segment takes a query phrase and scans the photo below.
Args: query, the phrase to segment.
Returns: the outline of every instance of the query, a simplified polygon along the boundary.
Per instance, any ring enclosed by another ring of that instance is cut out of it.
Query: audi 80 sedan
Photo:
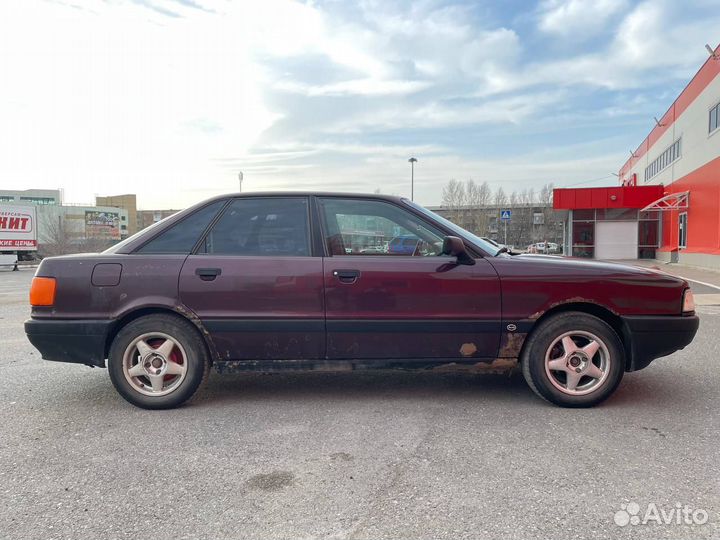
[[[107,368],[113,385],[126,400],[139,407],[157,409],[176,407],[192,397],[212,368],[223,371],[331,370],[404,368],[485,371],[520,368],[531,390],[557,406],[588,407],[603,401],[618,387],[625,372],[643,369],[653,360],[688,346],[699,328],[692,293],[685,280],[652,269],[554,256],[510,254],[407,199],[391,196],[293,192],[226,195],[207,200],[172,216],[102,252],[47,258],[40,263],[30,289],[31,317],[25,324],[27,337],[46,359]],[[382,250],[382,246],[394,237],[414,238],[414,250]]]

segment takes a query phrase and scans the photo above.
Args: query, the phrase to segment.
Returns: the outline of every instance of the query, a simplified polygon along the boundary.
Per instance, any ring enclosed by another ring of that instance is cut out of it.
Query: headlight
[[[683,297],[682,313],[691,312],[695,312],[695,305],[693,293],[690,289],[685,289]]]

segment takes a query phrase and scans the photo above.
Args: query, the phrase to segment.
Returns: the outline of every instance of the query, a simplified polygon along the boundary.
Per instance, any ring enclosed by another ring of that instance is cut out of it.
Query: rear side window
[[[310,256],[308,214],[308,203],[306,198],[243,198],[234,200],[208,233],[201,252],[211,254],[250,256]]]
[[[188,216],[137,250],[138,253],[173,254],[189,254],[209,224],[227,200],[219,200],[208,205]]]

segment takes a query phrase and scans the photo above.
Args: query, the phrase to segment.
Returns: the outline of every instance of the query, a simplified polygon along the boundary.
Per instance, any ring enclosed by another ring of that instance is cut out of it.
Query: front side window
[[[319,200],[324,223],[326,244],[330,255],[438,256],[442,253],[443,233],[419,219],[411,213],[385,201],[341,199],[328,198]]]
[[[210,254],[248,256],[310,256],[308,216],[308,205],[307,198],[273,198],[238,198],[229,205],[207,235],[199,252]]]

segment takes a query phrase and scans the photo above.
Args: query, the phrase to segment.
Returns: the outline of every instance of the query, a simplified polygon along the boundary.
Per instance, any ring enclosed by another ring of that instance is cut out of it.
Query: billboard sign
[[[85,232],[87,238],[95,238],[119,240],[121,236],[120,229],[120,218],[119,213],[103,211],[85,211]]]
[[[37,226],[36,209],[32,206],[18,206],[1,204],[0,207],[0,251],[35,251],[37,248]]]

